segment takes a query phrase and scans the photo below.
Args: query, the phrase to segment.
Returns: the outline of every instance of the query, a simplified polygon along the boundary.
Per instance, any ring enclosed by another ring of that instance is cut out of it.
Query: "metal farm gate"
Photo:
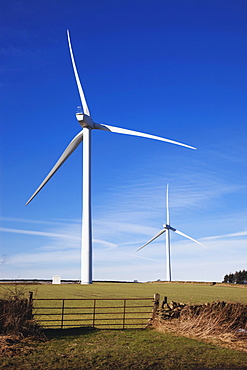
[[[155,298],[130,298],[114,299],[108,298],[110,299],[32,299],[32,304],[34,317],[43,328],[61,328],[89,327],[111,329],[143,328],[147,326],[154,313],[154,308],[156,307],[157,303]]]

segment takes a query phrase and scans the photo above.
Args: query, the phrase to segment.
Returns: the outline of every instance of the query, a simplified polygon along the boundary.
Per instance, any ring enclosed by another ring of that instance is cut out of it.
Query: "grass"
[[[50,339],[47,342],[37,345],[27,353],[27,351],[22,355],[11,357],[0,358],[0,369],[36,370],[50,369],[55,370],[78,369],[100,369],[104,370],[111,369],[130,369],[134,370],[145,369],[217,369],[221,368],[226,369],[246,369],[247,357],[246,353],[226,349],[204,343],[199,341],[164,333],[160,333],[154,330],[130,330],[124,331],[118,330],[103,331],[101,330],[85,331],[75,330],[52,331],[46,332]]]
[[[34,293],[34,298],[136,298],[153,297],[154,293],[160,293],[162,300],[165,295],[167,296],[169,301],[183,302],[186,303],[201,304],[214,301],[223,301],[247,303],[247,287],[234,285],[226,286],[222,284],[217,284],[213,286],[201,283],[196,284],[168,283],[110,283],[107,282],[103,283],[99,282],[91,285],[70,284],[52,285],[28,285],[25,287],[27,292],[32,290]],[[5,294],[6,288],[10,286],[6,284],[0,286],[0,298]]]
[[[115,299],[129,298],[146,298],[150,297],[150,302],[146,302],[151,308],[140,309],[147,312],[138,317],[146,320],[139,320],[140,327],[145,326],[149,319],[152,308],[152,304],[151,300],[155,292],[159,292],[162,300],[164,296],[168,296],[168,301],[184,302],[194,304],[199,304],[216,300],[247,303],[247,298],[246,289],[235,285],[231,286],[202,284],[163,283],[159,282],[155,283],[124,283],[98,282],[91,285],[69,284],[54,285],[48,284],[19,286],[19,289],[26,289],[26,294],[30,291],[34,291],[34,299],[59,299],[64,298],[69,299],[82,298],[86,299],[99,298],[110,298],[114,300],[105,301],[101,304],[99,300],[96,305],[111,306],[123,305],[123,302],[119,302]],[[58,328],[61,324],[61,313],[62,301],[45,300],[47,301],[35,301],[34,307],[40,307],[36,312],[38,321],[45,326],[53,324]],[[63,316],[65,320],[72,320],[84,319],[84,322],[69,321],[65,321],[65,325],[70,326],[78,325],[80,326],[92,324],[93,301],[80,302],[78,301],[65,301],[66,315],[71,311],[68,307],[79,306],[72,316],[67,315]],[[102,328],[101,324],[113,324],[110,328],[122,328],[122,309],[120,315],[115,314],[107,317],[112,321],[102,321],[102,310],[97,309],[98,314],[95,326]],[[5,285],[0,285],[0,298],[8,289],[17,290],[16,285]],[[127,318],[137,317],[138,315],[125,314]],[[82,305],[89,307],[87,310],[79,308]],[[125,322],[131,324],[135,327],[129,319]],[[116,312],[118,309],[111,309],[111,312]],[[81,313],[81,315],[75,315],[77,311]],[[103,313],[109,310],[103,308]],[[48,307],[55,307],[49,310]],[[139,304],[144,304],[144,302],[139,302]],[[41,315],[45,313],[49,316]],[[47,319],[56,321],[46,321]],[[84,314],[88,311],[88,315]]]
[[[219,347],[215,345],[169,333],[149,329],[143,330],[95,330],[83,328],[76,329],[50,330],[46,331],[49,340],[43,343],[36,342],[29,343],[23,342],[17,356],[10,356],[0,357],[0,369],[18,370],[45,369],[53,370],[80,369],[129,369],[135,370],[144,369],[233,369],[247,369],[247,353]],[[34,291],[34,298],[130,298],[153,297],[154,293],[160,293],[161,297],[167,296],[169,301],[173,300],[180,302],[198,304],[220,300],[247,303],[246,288],[235,286],[196,284],[162,283],[96,283],[92,285],[29,285],[25,287],[26,291]],[[0,286],[0,297],[4,295],[8,286]]]

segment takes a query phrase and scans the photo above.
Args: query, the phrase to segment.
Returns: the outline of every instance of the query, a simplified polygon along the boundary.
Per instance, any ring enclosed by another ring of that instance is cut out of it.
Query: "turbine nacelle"
[[[176,230],[176,229],[172,227],[168,224],[163,224],[164,229],[169,230],[171,230],[175,232]]]
[[[76,117],[79,123],[82,128],[87,127],[93,129],[94,127],[94,123],[92,119],[89,115],[82,113],[78,113],[77,112]]]

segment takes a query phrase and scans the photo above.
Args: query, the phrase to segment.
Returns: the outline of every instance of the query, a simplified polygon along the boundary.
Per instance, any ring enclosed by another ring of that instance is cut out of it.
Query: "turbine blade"
[[[38,193],[50,179],[61,166],[66,160],[73,152],[83,140],[83,130],[78,133],[69,144],[54,166],[52,169],[41,184],[29,199],[26,204],[27,206],[31,201]]]
[[[208,247],[207,247],[198,241],[191,237],[187,235],[176,229],[175,230],[171,230],[178,234],[185,237],[186,238],[191,240],[197,243],[198,244],[199,244],[205,248],[208,249]]]
[[[90,116],[90,114],[86,101],[84,93],[82,87],[77,70],[76,64],[75,61],[73,54],[72,47],[71,43],[70,38],[69,30],[67,30],[67,34],[69,47],[71,59],[75,76],[78,89],[82,105],[84,114]]]
[[[177,145],[186,147],[191,149],[195,149],[197,148],[179,142],[168,139],[153,135],[139,132],[127,129],[125,129],[108,125],[104,124],[98,124],[96,122],[94,128],[96,129],[114,132],[115,133],[117,133],[129,135],[143,137],[152,139],[166,142]]]
[[[140,248],[136,250],[136,252],[140,250],[146,246],[161,235],[167,230],[165,229],[163,229],[158,233],[151,239],[141,247]]]
[[[170,221],[169,210],[168,195],[168,190],[169,184],[167,184],[166,200],[166,204],[167,216],[167,225],[170,225]]]

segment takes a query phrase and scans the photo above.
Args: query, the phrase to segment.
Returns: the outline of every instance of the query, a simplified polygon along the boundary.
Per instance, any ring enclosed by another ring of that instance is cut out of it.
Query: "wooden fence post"
[[[160,308],[164,309],[164,307],[167,303],[167,298],[165,295],[163,302],[162,303],[162,307]]]
[[[154,320],[157,316],[157,315],[159,308],[160,294],[156,293],[155,295],[154,293],[154,303],[153,307],[151,320]]]
[[[154,302],[152,310],[151,316],[148,323],[145,327],[146,328],[153,325],[154,318],[155,319],[156,319],[158,315],[159,309],[160,294],[156,293],[155,295],[154,293],[154,297],[153,302]]]
[[[29,301],[29,306],[32,307],[33,303],[33,292],[30,291],[29,294],[29,300],[28,303]]]
[[[28,308],[28,313],[29,317],[33,319],[33,292],[29,292],[29,298],[27,302]]]

